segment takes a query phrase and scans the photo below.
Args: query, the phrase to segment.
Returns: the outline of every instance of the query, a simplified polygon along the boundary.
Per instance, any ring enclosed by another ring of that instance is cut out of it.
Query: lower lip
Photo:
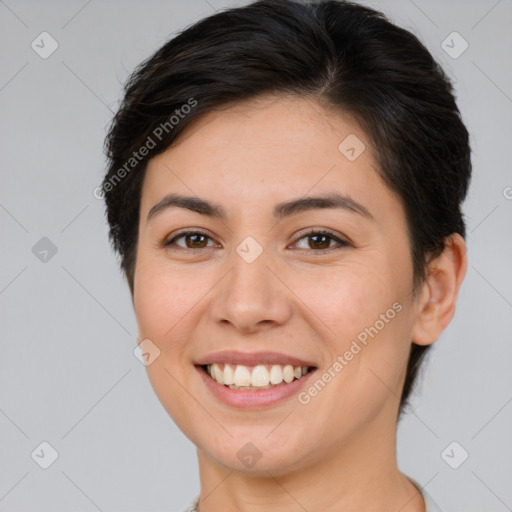
[[[296,394],[307,382],[316,369],[309,372],[299,379],[295,379],[290,383],[281,384],[267,389],[247,391],[241,390],[235,390],[219,383],[210,377],[202,367],[195,366],[209,390],[221,401],[231,406],[241,408],[261,408],[275,405]]]

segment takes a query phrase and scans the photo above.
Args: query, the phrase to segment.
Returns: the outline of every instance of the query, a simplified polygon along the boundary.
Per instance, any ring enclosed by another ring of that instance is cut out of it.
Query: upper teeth
[[[268,387],[272,384],[274,385],[281,384],[283,380],[287,383],[293,382],[294,378],[298,379],[308,372],[308,366],[276,365],[267,366],[265,365],[257,365],[253,367],[249,367],[244,365],[233,365],[226,364],[220,365],[216,363],[206,367],[207,373],[220,384],[248,387],[248,386],[261,387]]]

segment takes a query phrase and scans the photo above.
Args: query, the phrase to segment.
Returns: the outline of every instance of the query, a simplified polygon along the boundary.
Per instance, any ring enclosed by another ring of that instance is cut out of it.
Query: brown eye
[[[320,234],[314,234],[316,235],[312,235],[308,236],[309,239],[313,241],[313,245],[309,244],[311,248],[325,249],[329,248],[330,244],[331,239],[333,238],[328,235]]]
[[[190,242],[191,246],[186,245],[190,248],[202,248],[205,246],[204,243],[205,239],[208,238],[206,235],[200,234],[192,234],[188,235],[185,235],[185,241]]]
[[[331,246],[331,242],[333,241],[337,243],[338,247],[342,247],[349,246],[349,243],[339,238],[332,233],[328,231],[311,231],[303,235],[296,243],[304,239],[309,239],[308,246],[301,248],[306,250],[310,249],[315,252],[319,252],[336,248],[335,246]]]
[[[311,250],[314,252],[320,252],[338,248],[350,246],[348,242],[342,240],[329,231],[311,231],[301,236],[295,244],[304,239],[309,239],[307,246],[299,249]],[[197,231],[188,231],[179,234],[170,240],[162,242],[162,246],[171,250],[185,250],[204,249],[213,246],[207,244],[211,239],[210,235]],[[177,241],[184,238],[184,244],[178,244]],[[332,244],[333,240],[335,243],[334,247]]]
[[[207,241],[211,238],[203,232],[189,231],[191,232],[184,232],[180,234],[168,241],[163,243],[163,246],[170,248],[174,251],[175,249],[170,246],[176,245],[178,248],[176,250],[183,249],[202,249],[207,247]],[[184,246],[175,242],[182,239],[186,240]]]

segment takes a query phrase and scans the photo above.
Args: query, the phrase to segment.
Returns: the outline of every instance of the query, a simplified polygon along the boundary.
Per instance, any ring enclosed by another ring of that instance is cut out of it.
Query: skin
[[[139,328],[139,341],[148,337],[162,352],[147,369],[152,386],[165,409],[188,438],[197,446],[201,484],[200,512],[273,510],[419,512],[426,508],[418,491],[396,465],[396,419],[411,341],[424,345],[434,343],[453,317],[457,295],[467,267],[465,241],[457,234],[449,238],[444,253],[431,263],[429,275],[415,299],[412,294],[413,271],[404,210],[399,199],[380,178],[368,139],[353,119],[324,108],[312,99],[268,96],[203,115],[186,129],[176,145],[150,160],[143,184],[133,302]],[[213,397],[193,365],[199,357],[221,350],[236,349],[249,352],[273,350],[314,362],[318,375],[327,370],[365,328],[371,326],[397,302],[403,307],[307,405],[299,402],[296,396],[258,411],[233,408]],[[277,202],[333,191],[349,195],[368,208],[374,219],[343,209],[317,209],[299,213],[276,222],[270,213]],[[181,208],[167,209],[147,222],[148,211],[169,192],[200,197],[222,205],[228,217],[223,221]],[[202,248],[193,250],[195,239],[178,238],[174,251],[159,244],[185,228],[205,230],[209,238],[198,240]],[[350,133],[366,144],[366,150],[352,163],[337,148]],[[249,235],[264,249],[261,255],[249,265],[235,249]],[[262,458],[252,467],[245,467],[236,455],[249,440],[258,448]],[[334,240],[303,236],[306,228],[330,229],[350,246],[341,246]]]

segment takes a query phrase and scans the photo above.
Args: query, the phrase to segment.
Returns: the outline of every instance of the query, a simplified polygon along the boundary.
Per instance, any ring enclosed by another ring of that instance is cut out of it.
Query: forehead
[[[149,162],[143,186],[141,210],[146,212],[169,191],[185,193],[211,199],[218,203],[225,203],[228,214],[230,204],[259,212],[269,201],[273,204],[294,197],[317,193],[334,192],[367,199],[369,211],[388,210],[398,200],[379,176],[368,138],[355,121],[342,113],[329,111],[313,100],[304,98],[269,96],[239,103],[231,107],[208,112],[188,126],[175,144]]]
[[[374,166],[367,137],[354,119],[345,114],[329,111],[313,99],[293,96],[279,97],[268,95],[237,103],[238,104],[208,112],[187,127],[171,150],[176,158],[194,149],[202,154],[208,154],[218,162],[222,160],[228,164],[231,156],[234,161],[244,156],[259,156],[255,161],[245,157],[244,169],[256,170],[262,174],[267,168],[269,174],[275,175],[276,171],[285,172],[291,168],[299,172],[305,167],[309,167],[313,173],[329,159],[333,165],[341,162],[340,156],[348,162],[347,154],[340,152],[339,144],[351,135],[350,140],[357,142],[357,148],[367,165]],[[319,165],[311,165],[311,161],[317,161]],[[353,167],[358,166],[353,159]]]

